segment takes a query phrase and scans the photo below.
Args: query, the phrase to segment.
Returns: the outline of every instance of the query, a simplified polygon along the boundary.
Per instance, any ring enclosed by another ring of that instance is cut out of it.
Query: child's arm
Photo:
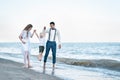
[[[43,31],[43,37],[47,36],[46,35],[45,31],[44,33]]]
[[[46,26],[44,26],[43,33],[42,31],[44,38],[46,35],[47,30],[46,32]]]

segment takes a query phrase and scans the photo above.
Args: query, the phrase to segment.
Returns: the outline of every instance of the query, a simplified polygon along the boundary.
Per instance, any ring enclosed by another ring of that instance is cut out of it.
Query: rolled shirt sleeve
[[[58,44],[61,44],[61,38],[59,30],[57,30],[57,34],[58,40]]]

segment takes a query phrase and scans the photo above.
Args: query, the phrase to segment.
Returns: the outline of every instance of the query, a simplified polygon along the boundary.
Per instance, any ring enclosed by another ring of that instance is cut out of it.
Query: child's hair
[[[29,24],[23,29],[27,31],[30,30],[28,29],[34,27],[31,25],[33,24]]]

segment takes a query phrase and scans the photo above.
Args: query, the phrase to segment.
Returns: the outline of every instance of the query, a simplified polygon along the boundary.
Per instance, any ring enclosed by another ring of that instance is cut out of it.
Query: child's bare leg
[[[42,60],[42,54],[44,53],[41,53],[40,56],[40,60]]]
[[[39,61],[40,59],[40,54],[39,52],[38,59]]]
[[[38,58],[39,61],[43,60],[42,59],[42,54],[44,53],[39,53]]]

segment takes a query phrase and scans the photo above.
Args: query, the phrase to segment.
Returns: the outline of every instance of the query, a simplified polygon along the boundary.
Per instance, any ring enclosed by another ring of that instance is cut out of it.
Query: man
[[[56,37],[58,37],[58,45],[59,49],[61,49],[61,45],[60,34],[59,29],[58,31],[55,27],[55,23],[54,22],[50,22],[50,29],[47,30],[45,29],[44,28],[43,32],[48,33],[48,40],[46,44],[46,50],[44,58],[44,63],[43,67],[45,70],[46,66],[47,58],[49,54],[50,48],[52,51],[52,55],[53,59],[52,57],[53,61],[52,59],[53,65],[53,69],[55,69],[56,57]]]

